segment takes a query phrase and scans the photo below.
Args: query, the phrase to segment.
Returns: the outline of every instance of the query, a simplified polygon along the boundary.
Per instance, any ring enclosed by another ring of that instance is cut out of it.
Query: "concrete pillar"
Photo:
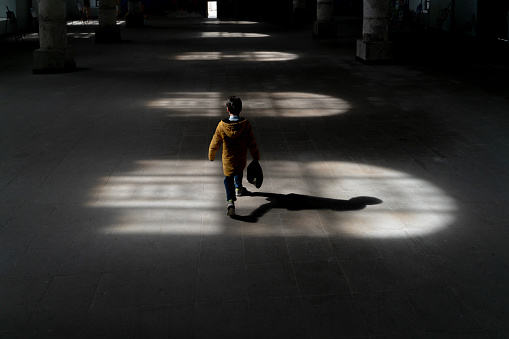
[[[99,26],[95,30],[95,43],[113,43],[121,41],[119,28],[116,24],[116,7],[115,0],[99,0],[99,13],[98,17],[99,21]]]
[[[67,40],[66,5],[66,0],[37,0],[39,15],[39,32],[40,48],[33,52],[33,74],[46,73],[58,73],[72,70],[76,67],[73,47],[68,45]]]
[[[144,20],[143,15],[141,9],[141,1],[139,0],[128,0],[128,14],[126,20],[126,27],[140,27],[144,26]]]
[[[388,29],[389,25],[388,18],[388,2],[385,0],[363,0],[363,20],[362,39],[357,40],[357,48],[356,55],[358,59],[365,61],[385,61],[393,59],[393,48],[392,43],[388,41]]]
[[[336,29],[336,25],[333,19],[333,0],[317,0],[317,19],[314,23],[314,35],[320,37],[333,37],[337,35]]]

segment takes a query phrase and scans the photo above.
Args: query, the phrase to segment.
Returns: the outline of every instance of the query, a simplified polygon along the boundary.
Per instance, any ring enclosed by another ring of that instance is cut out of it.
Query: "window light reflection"
[[[263,188],[254,192],[275,193],[279,195],[298,194],[306,196],[344,201],[354,197],[369,196],[383,200],[381,204],[366,206],[363,210],[345,211],[316,209],[324,229],[308,236],[324,236],[328,233],[343,234],[355,237],[393,238],[434,233],[454,222],[457,208],[456,202],[438,187],[423,179],[392,169],[363,164],[361,170],[354,163],[334,161],[297,162],[298,171],[286,173],[277,169],[295,167],[294,162],[280,161],[264,161],[263,166],[267,174],[267,182]],[[186,234],[214,235],[224,233],[229,221],[224,212],[224,189],[220,162],[214,163],[204,160],[179,160],[180,165],[176,167],[172,160],[137,161],[136,172],[114,173],[90,195],[96,199],[89,202],[89,207],[114,210],[109,214],[118,217],[102,231],[106,233],[131,234],[135,233]],[[269,201],[263,196],[243,197],[237,208],[239,214],[248,215]],[[277,227],[255,228],[259,233],[262,228],[265,236],[276,236],[281,235]],[[292,211],[283,210],[288,215],[298,219],[300,210]],[[227,232],[237,232],[241,235],[245,228],[235,227]],[[300,185],[291,185],[287,179],[294,182],[299,181]],[[269,222],[261,215],[260,223]],[[292,232],[286,232],[285,236],[292,236]],[[139,171],[140,165],[145,171]]]
[[[95,33],[76,32],[75,32],[73,33],[68,33],[67,35],[68,37],[72,37],[76,39],[87,39],[95,36]]]
[[[296,117],[320,117],[340,114],[348,112],[351,108],[351,104],[347,101],[342,99],[320,94],[297,92],[247,92],[238,94],[243,100],[245,114],[252,116],[260,116],[283,117],[287,118]],[[162,97],[148,102],[147,106],[154,108],[167,109],[169,113],[175,115],[180,114],[188,116],[209,116],[209,109],[220,108],[224,107],[224,95],[217,92],[168,92],[161,94]]]
[[[288,53],[272,51],[264,51],[244,52],[236,54],[231,54],[220,52],[215,52],[212,51],[208,52],[190,52],[178,55],[174,57],[174,60],[185,61],[212,61],[228,59],[234,59],[239,61],[258,62],[288,61],[293,60],[298,58],[298,55],[292,53]]]
[[[270,36],[266,34],[254,33],[232,32],[202,32],[200,37],[207,38],[254,38],[267,37]]]
[[[207,21],[203,22],[203,24],[208,25],[251,25],[256,24],[259,22],[247,21],[235,21],[215,20],[209,20],[211,21]]]
[[[99,25],[99,21],[97,19],[93,19],[88,22],[84,22],[80,20],[73,20],[67,21],[67,26],[97,26]],[[125,25],[125,20],[116,20],[116,25]]]

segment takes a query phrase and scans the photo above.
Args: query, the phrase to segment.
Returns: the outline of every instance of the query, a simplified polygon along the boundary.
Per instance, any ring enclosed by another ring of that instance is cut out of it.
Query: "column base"
[[[115,25],[116,26],[100,26],[96,27],[95,32],[95,43],[103,43],[108,44],[113,43],[117,43],[121,41],[120,33],[120,29],[119,27]]]
[[[357,40],[356,56],[358,60],[369,62],[384,62],[393,60],[393,43],[388,41],[376,42],[360,40]]]
[[[313,34],[315,37],[326,38],[332,38],[337,36],[337,26],[335,22],[322,22],[314,21],[313,24]]]
[[[67,46],[67,48],[60,50],[44,50],[38,49],[33,52],[33,74],[44,74],[63,73],[72,71],[76,69],[76,65],[74,55],[74,48],[71,46]]]

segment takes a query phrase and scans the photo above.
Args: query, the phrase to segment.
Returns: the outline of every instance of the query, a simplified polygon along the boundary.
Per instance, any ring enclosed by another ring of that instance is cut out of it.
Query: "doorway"
[[[217,1],[208,1],[207,4],[207,17],[210,18],[217,18]]]

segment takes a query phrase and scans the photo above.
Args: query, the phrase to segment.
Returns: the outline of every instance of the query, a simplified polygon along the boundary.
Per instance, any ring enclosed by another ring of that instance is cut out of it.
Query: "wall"
[[[8,16],[6,14],[7,10],[6,6],[8,6],[10,11],[14,12],[15,16],[17,20],[18,29],[21,30],[31,29],[33,27],[32,23],[32,19],[30,11],[31,5],[31,0],[0,0],[0,19],[4,19]],[[6,28],[5,21],[0,21],[0,34],[4,34]],[[11,33],[12,31],[10,24],[7,24],[7,33]]]
[[[8,6],[10,10],[14,12],[16,17],[19,30],[26,31],[35,31],[36,27],[34,27],[32,16],[29,8],[34,8],[38,14],[37,0],[0,0],[0,19],[6,18],[6,12],[7,10],[5,6]],[[77,13],[76,6],[76,0],[66,0],[66,15],[69,20],[81,19],[81,14]],[[98,11],[95,0],[91,0],[91,13],[93,17],[97,18]],[[5,21],[0,21],[0,35],[4,34],[5,28]],[[12,33],[11,25],[7,25],[7,34]],[[82,3],[83,3],[83,0],[78,0]]]
[[[478,0],[478,17],[479,15],[477,31],[478,35],[487,38],[498,38],[507,39],[508,31],[507,17],[509,8],[509,0]]]
[[[431,0],[429,13],[430,19],[430,26],[436,28],[441,29],[445,31],[451,31],[451,16],[449,15],[443,22],[440,18],[443,10],[445,10],[450,3],[451,5],[451,0]]]
[[[462,34],[492,38],[500,38],[507,39],[509,34],[507,14],[509,7],[509,0],[431,0],[430,9],[425,22],[426,26],[434,27],[442,9],[446,7],[451,1],[455,1],[455,21],[452,27],[450,17],[443,23],[441,28],[446,31],[453,29],[457,32]],[[284,22],[291,20],[294,0],[218,0],[218,14],[223,17],[233,17]],[[14,12],[18,21],[18,29],[30,31],[34,29],[30,9],[32,7],[37,9],[37,0],[0,0],[0,18],[6,18],[6,5]],[[76,11],[76,0],[66,0],[67,12],[68,19],[81,19],[81,14]],[[316,12],[316,0],[296,0],[300,4],[305,3],[306,12],[311,18]],[[91,8],[92,16],[97,18],[98,11],[95,0],[91,0]],[[421,0],[409,0],[409,9],[414,12]],[[0,21],[0,34],[4,33],[5,21]],[[7,33],[11,33],[11,28],[8,24]]]
[[[17,20],[18,22],[18,26],[21,26],[25,29],[32,29],[33,25],[32,16],[30,12],[31,5],[31,1],[29,0],[21,0],[16,1],[16,12],[15,10]],[[22,29],[21,27],[19,28]]]
[[[16,0],[4,0],[0,1],[0,18],[6,18],[6,14],[7,10],[6,6],[8,6],[10,11],[12,11],[16,13]]]
[[[262,21],[285,22],[290,22],[292,17],[293,7],[293,0],[218,0],[218,17],[223,19],[228,18],[236,18],[249,20]]]
[[[461,0],[461,6],[456,5],[455,14],[455,28],[456,32],[467,35],[474,36],[478,33],[476,32],[477,20],[477,0]]]

